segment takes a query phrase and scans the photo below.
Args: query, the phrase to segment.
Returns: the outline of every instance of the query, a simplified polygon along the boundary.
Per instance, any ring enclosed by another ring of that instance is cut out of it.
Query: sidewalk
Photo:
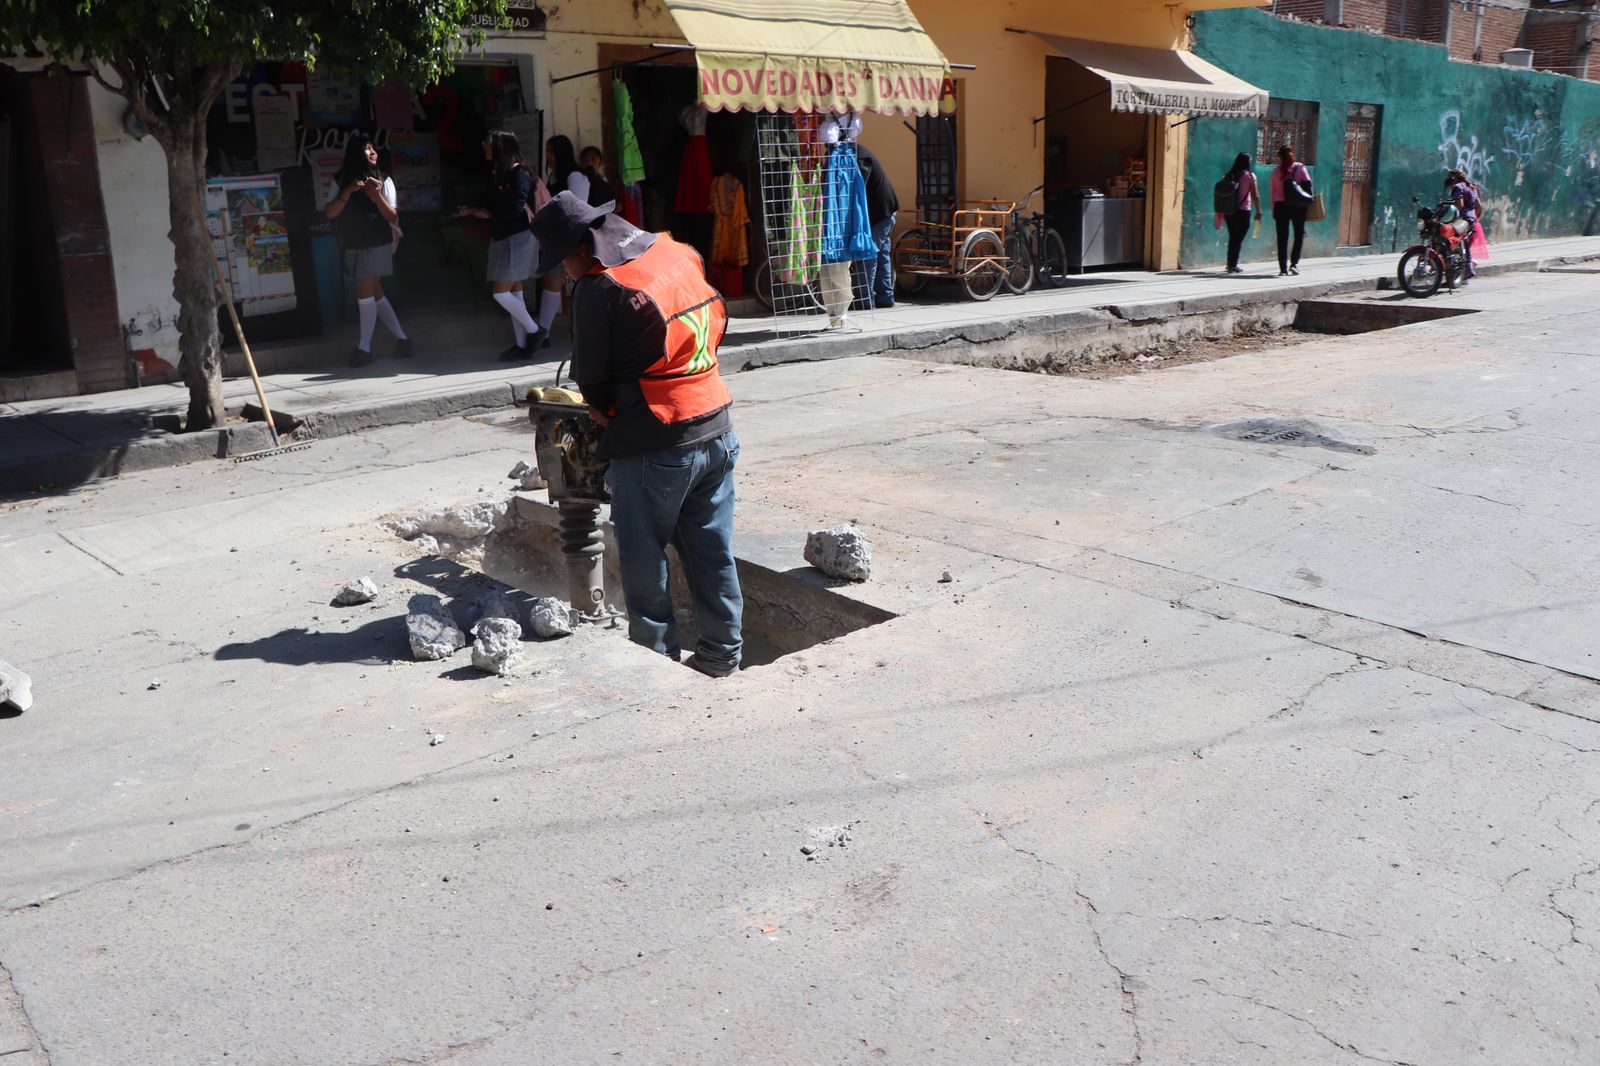
[[[771,316],[737,317],[732,321],[722,357],[729,371],[801,361],[898,353],[989,365],[1036,366],[1018,353],[1032,348],[1056,352],[1075,344],[1105,343],[1108,330],[1119,325],[1162,323],[1198,314],[1237,313],[1369,288],[1394,274],[1397,255],[1306,260],[1299,277],[1279,278],[1274,264],[1251,264],[1244,275],[1228,276],[1219,269],[1155,274],[1140,271],[1090,274],[1072,278],[1066,287],[972,303],[952,285],[935,285],[887,310],[852,314],[846,330],[805,335],[775,334]],[[341,367],[268,373],[263,380],[272,407],[305,423],[299,435],[324,439],[383,425],[424,421],[514,405],[529,385],[550,383],[569,348],[562,327],[540,363],[507,366],[461,350],[482,348],[483,318],[495,313],[485,305],[445,313],[471,320],[434,319],[412,329],[436,337],[471,338],[474,343],[437,344],[410,364],[384,359],[360,370]],[[157,385],[89,396],[0,404],[0,493],[60,488],[118,474],[259,450],[271,444],[265,425],[242,421],[207,433],[179,435],[162,427],[188,406],[182,385]],[[1496,247],[1484,274],[1600,259],[1600,237],[1522,242]],[[224,391],[231,415],[256,402],[248,377],[227,380]],[[275,366],[274,346],[262,346],[261,365]],[[348,340],[332,337],[330,344],[347,349]]]

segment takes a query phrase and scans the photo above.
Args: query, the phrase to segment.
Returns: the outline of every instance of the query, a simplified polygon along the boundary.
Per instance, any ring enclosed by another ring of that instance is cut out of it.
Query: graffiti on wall
[[[1445,170],[1459,169],[1475,180],[1480,181],[1488,177],[1496,161],[1486,146],[1481,145],[1478,135],[1464,136],[1462,132],[1462,116],[1459,110],[1447,110],[1441,114],[1439,122],[1441,140],[1438,146]]]
[[[1504,143],[1500,153],[1512,161],[1519,172],[1518,185],[1522,181],[1520,172],[1532,165],[1545,145],[1549,130],[1542,116],[1536,114],[1530,117],[1511,118],[1503,127]]]

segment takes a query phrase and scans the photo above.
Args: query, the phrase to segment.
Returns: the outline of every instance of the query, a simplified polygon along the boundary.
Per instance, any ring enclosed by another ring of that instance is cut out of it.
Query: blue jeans
[[[740,659],[743,600],[731,545],[735,496],[733,474],[740,448],[736,434],[730,432],[692,446],[611,462],[606,479],[612,495],[611,516],[617,542],[631,640],[677,661],[681,651],[669,587],[665,547],[671,543],[676,549],[691,594],[698,632],[697,655],[708,664],[737,666]]]
[[[878,308],[891,307],[894,303],[894,271],[892,261],[892,235],[896,217],[893,213],[872,227],[872,238],[878,249],[877,258],[864,262],[865,288],[872,307]]]

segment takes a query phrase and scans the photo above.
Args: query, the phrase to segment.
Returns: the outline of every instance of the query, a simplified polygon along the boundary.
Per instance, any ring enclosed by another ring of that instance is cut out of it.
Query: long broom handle
[[[239,341],[274,447],[280,446],[280,440],[266,395],[232,298],[230,287],[221,277],[217,267],[214,248],[208,248],[208,260],[215,287],[221,290],[235,334]],[[206,233],[208,246],[211,240],[203,203],[197,190],[195,200],[201,229]]]

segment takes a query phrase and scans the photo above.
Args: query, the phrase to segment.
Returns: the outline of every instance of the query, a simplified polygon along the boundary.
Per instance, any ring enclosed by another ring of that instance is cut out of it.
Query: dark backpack
[[[1215,184],[1213,192],[1213,207],[1216,214],[1228,215],[1237,211],[1239,206],[1241,175],[1230,172]]]

